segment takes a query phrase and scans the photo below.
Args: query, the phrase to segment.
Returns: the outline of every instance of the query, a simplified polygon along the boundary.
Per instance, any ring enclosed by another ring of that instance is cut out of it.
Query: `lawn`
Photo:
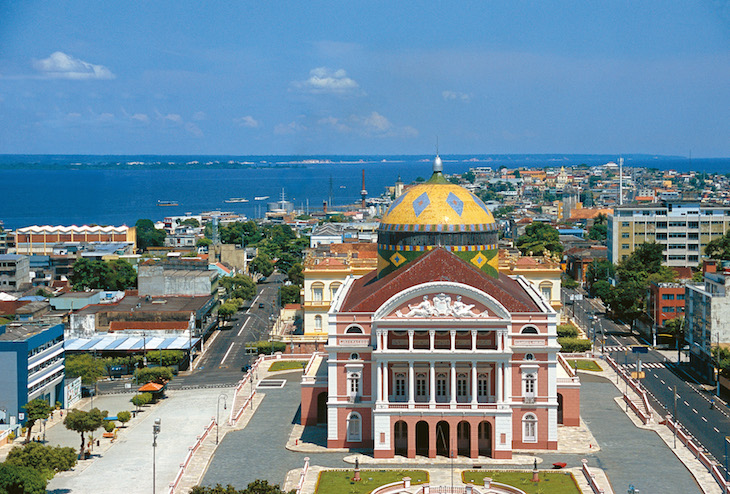
[[[321,472],[317,484],[315,494],[368,494],[374,489],[382,485],[402,480],[403,477],[411,477],[413,485],[428,482],[428,472],[421,470],[361,470],[360,475],[362,480],[358,482],[354,482],[350,479],[353,477],[353,470],[331,470]]]
[[[576,364],[578,370],[601,372],[602,368],[593,360],[589,359],[582,359],[578,360],[574,359],[572,360],[568,360],[568,364],[574,369],[576,368]]]
[[[580,490],[577,486],[575,480],[570,472],[551,471],[540,471],[539,476],[540,482],[536,483],[531,482],[533,472],[529,471],[518,472],[514,471],[482,470],[463,471],[462,478],[464,482],[470,482],[477,486],[482,485],[484,477],[490,477],[493,481],[510,485],[518,488],[524,491],[528,494],[581,494]]]
[[[277,371],[297,369],[302,369],[306,366],[307,362],[303,361],[281,360],[272,363],[268,370],[274,372],[272,371]]]

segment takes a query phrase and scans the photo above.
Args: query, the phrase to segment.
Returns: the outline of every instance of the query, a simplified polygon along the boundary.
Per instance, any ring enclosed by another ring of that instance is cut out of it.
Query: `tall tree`
[[[31,467],[41,472],[50,480],[57,472],[70,470],[77,462],[77,455],[73,448],[69,447],[51,446],[47,446],[36,442],[32,442],[20,447],[13,447],[9,453],[6,460],[6,464]]]
[[[81,439],[80,455],[83,457],[85,449],[85,438],[83,434],[94,431],[101,427],[108,413],[107,411],[101,411],[96,407],[87,412],[77,409],[70,410],[64,420],[64,424],[67,429],[80,433]]]
[[[126,261],[121,259],[109,261],[96,261],[83,258],[79,258],[74,264],[73,271],[70,277],[74,290],[80,291],[88,289],[119,290],[123,290],[136,287],[137,283],[137,274],[132,265]]]
[[[705,249],[705,252],[710,258],[720,260],[730,260],[730,232],[722,237],[715,239],[708,243]]]
[[[5,494],[46,494],[47,479],[37,470],[28,466],[23,466],[4,463],[0,463],[0,493]]]
[[[30,441],[32,429],[36,421],[47,419],[50,415],[51,407],[44,399],[36,398],[23,405],[23,407],[26,411],[26,422],[27,432],[26,443]]]
[[[162,229],[156,229],[153,222],[148,219],[140,219],[135,223],[137,240],[137,247],[142,250],[146,250],[149,247],[158,247],[163,245],[166,237],[166,232]]]

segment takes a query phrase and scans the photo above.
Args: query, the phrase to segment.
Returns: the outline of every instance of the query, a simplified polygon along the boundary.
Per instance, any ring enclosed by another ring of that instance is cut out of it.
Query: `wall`
[[[19,410],[18,383],[18,354],[14,351],[10,350],[10,345],[8,344],[5,349],[0,350],[0,387],[3,391],[0,394],[0,408],[6,408],[8,417],[4,421],[10,423],[10,416],[14,416],[17,422],[17,414]]]

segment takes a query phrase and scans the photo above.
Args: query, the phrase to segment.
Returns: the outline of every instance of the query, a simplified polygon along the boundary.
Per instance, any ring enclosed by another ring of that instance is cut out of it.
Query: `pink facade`
[[[332,305],[326,358],[318,357],[319,367],[304,376],[302,391],[302,424],[327,423],[328,447],[371,448],[376,457],[456,455],[471,457],[510,458],[514,449],[557,449],[557,424],[579,425],[579,382],[559,362],[556,329],[558,317],[549,304],[525,280],[501,275],[496,279],[477,271],[445,250],[435,249],[405,268],[378,280],[374,273],[359,279],[349,279]]]

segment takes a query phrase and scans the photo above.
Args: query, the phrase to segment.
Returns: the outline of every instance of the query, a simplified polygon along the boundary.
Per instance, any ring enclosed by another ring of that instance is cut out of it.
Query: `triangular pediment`
[[[374,319],[422,320],[426,319],[433,320],[480,320],[495,319],[506,320],[511,318],[509,311],[495,299],[486,293],[468,285],[450,282],[431,282],[411,287],[395,295],[385,302],[374,314]]]

